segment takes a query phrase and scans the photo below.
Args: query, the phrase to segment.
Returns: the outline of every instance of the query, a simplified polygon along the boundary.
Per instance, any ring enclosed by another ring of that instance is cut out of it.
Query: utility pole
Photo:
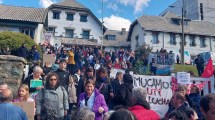
[[[182,7],[182,33],[181,46],[181,64],[184,65],[185,64],[184,61],[184,45],[185,41],[184,34],[184,0],[183,0]]]
[[[103,22],[104,24],[103,19],[103,11],[104,13],[103,8],[103,0],[102,1],[102,30],[101,43],[101,53],[103,50],[103,40],[104,34],[103,27],[104,29]]]

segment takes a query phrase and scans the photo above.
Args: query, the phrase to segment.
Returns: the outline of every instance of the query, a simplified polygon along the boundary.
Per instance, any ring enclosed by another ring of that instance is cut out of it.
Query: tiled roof
[[[34,22],[42,23],[45,22],[46,12],[47,11],[43,8],[32,8],[28,7],[12,6],[4,5],[0,5],[0,19],[11,20],[25,21]]]
[[[64,44],[79,45],[94,46],[101,46],[101,44],[94,42],[92,42],[86,39],[71,38],[62,38],[61,43]]]
[[[69,7],[80,8],[84,8],[85,9],[87,8],[75,0],[64,0],[61,2],[53,4],[54,5],[64,6]]]
[[[144,30],[156,31],[171,32],[177,33],[181,33],[182,27],[181,25],[174,24],[172,20],[173,19],[181,19],[177,17],[171,18],[170,18],[168,14],[168,17],[162,16],[143,16],[137,19],[138,22]],[[185,24],[184,29],[185,34],[206,35],[204,36],[215,36],[215,24],[205,21],[189,21],[187,27]]]
[[[115,40],[107,40],[104,38],[103,40],[103,45],[106,46],[122,47],[128,47],[130,44],[130,42],[126,41],[128,33],[126,30],[124,34],[122,34],[122,31],[110,30],[106,30],[105,34],[104,32],[104,37],[106,36],[107,35],[116,35],[116,36]]]

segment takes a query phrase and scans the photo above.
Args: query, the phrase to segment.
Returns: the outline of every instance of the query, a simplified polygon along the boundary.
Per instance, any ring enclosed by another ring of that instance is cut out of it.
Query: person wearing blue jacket
[[[10,89],[7,89],[3,90],[0,94],[0,119],[3,120],[28,120],[26,113],[19,107],[10,103],[12,101],[13,97],[12,91]]]

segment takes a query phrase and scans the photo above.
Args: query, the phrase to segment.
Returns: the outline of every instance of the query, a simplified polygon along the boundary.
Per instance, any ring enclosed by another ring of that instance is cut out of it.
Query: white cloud
[[[48,7],[55,2],[52,0],[40,0],[40,4],[43,8],[47,8]]]
[[[119,11],[118,5],[115,3],[108,3],[107,8],[110,8],[114,10],[115,11]]]
[[[141,12],[144,6],[148,6],[148,3],[152,0],[117,0],[111,3],[114,5],[115,3],[117,6],[117,2],[119,4],[121,4],[125,6],[133,6],[134,8],[134,14],[137,14]],[[111,9],[115,10],[115,7],[114,6],[110,7],[110,6],[107,8],[113,8]],[[104,0],[104,2],[110,2],[110,0]]]
[[[0,0],[0,4],[4,3],[3,2],[3,0]]]
[[[122,28],[126,28],[127,32],[129,29],[129,27],[131,23],[131,21],[129,21],[129,20],[118,16],[112,15],[109,17],[105,17],[104,20],[104,26],[111,30],[121,30]]]

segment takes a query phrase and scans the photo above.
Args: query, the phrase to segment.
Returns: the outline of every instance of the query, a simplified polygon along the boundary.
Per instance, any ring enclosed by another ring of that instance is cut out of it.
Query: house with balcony
[[[36,8],[28,7],[14,6],[0,4],[0,32],[6,31],[10,31],[19,32],[27,35],[31,37],[36,43],[40,43],[40,42],[43,37],[43,31],[47,24],[46,18],[46,14],[47,14],[46,10],[42,8]]]
[[[45,31],[52,32],[53,36],[53,43],[62,44],[60,43],[67,44],[76,44],[77,42],[78,41],[84,45],[86,45],[90,43],[88,42],[93,42],[97,43],[96,45],[101,43],[101,38],[103,31],[104,33],[106,29],[104,26],[102,31],[102,24],[96,16],[87,8],[81,4],[74,0],[65,0],[58,3],[52,4],[48,9],[48,26]]]
[[[108,51],[112,50],[112,51],[116,49],[123,48],[130,48],[130,43],[131,42],[127,41],[128,30],[127,32],[125,28],[122,28],[120,32],[120,30],[106,30],[106,32],[104,34],[103,42],[103,46],[104,46],[106,51]]]
[[[170,12],[166,12],[163,16],[143,16],[135,20],[130,26],[130,28],[128,34],[128,38],[127,40],[131,42],[131,49],[134,50],[139,46],[145,44],[146,44],[153,48],[153,52],[154,52],[163,48],[167,50],[167,52],[171,50],[176,50],[180,51],[181,46],[182,26],[182,18]],[[215,24],[205,21],[194,21],[185,18],[184,21],[184,31],[185,35],[184,50],[189,51],[191,55],[191,56],[195,56],[199,53],[209,51],[214,51],[215,49]]]

